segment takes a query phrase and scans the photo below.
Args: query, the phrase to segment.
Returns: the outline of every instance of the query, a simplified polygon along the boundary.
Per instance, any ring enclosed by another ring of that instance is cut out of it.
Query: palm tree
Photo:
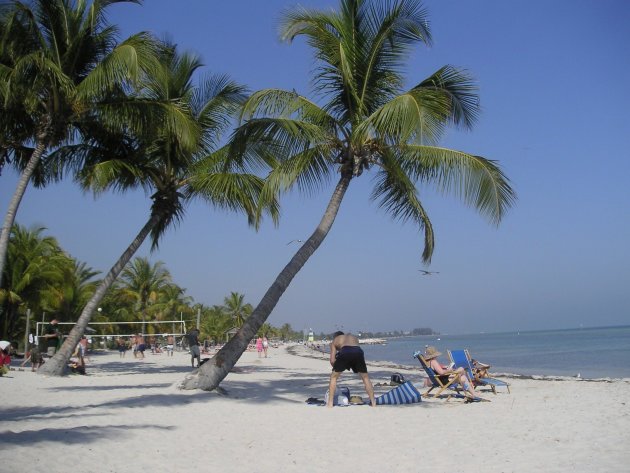
[[[152,304],[152,315],[155,321],[176,320],[177,314],[190,311],[193,301],[192,297],[185,295],[186,290],[174,283],[169,283],[164,286],[158,295],[158,299]],[[167,328],[166,332],[175,331],[174,324]],[[164,332],[164,325],[158,325],[160,334]]]
[[[468,74],[450,66],[444,67],[408,90],[403,90],[402,70],[412,45],[418,42],[430,44],[431,38],[426,13],[418,0],[400,0],[389,2],[358,0],[341,0],[339,12],[323,12],[298,8],[284,14],[281,25],[282,37],[288,41],[303,35],[314,51],[317,62],[313,83],[322,105],[299,95],[295,91],[263,90],[253,94],[244,106],[243,123],[233,136],[233,152],[244,158],[259,158],[261,144],[273,145],[278,162],[268,178],[268,192],[287,189],[295,184],[309,192],[336,174],[338,181],[320,223],[280,273],[237,335],[224,346],[210,362],[204,364],[196,376],[190,376],[183,382],[186,388],[215,389],[229,372],[246,348],[248,342],[263,324],[294,277],[323,241],[332,225],[351,181],[369,172],[374,172],[373,199],[395,218],[416,223],[424,234],[423,262],[429,264],[434,248],[434,235],[432,225],[419,197],[417,186],[431,184],[444,193],[454,193],[497,225],[516,197],[496,163],[480,156],[436,146],[447,124],[470,128],[478,112],[478,99],[474,84]]]
[[[92,1],[50,0],[16,1],[0,7],[0,123],[0,167],[9,161],[21,174],[4,219],[0,235],[0,285],[6,258],[9,236],[21,200],[31,179],[35,178],[35,184],[44,185],[48,180],[61,178],[61,168],[68,163],[56,163],[45,154],[75,140],[76,134],[85,131],[83,123],[96,130],[95,121],[103,122],[106,114],[111,114],[117,102],[111,99],[153,65],[155,53],[154,41],[146,34],[135,35],[116,45],[117,28],[106,24],[105,14],[108,5],[118,2],[140,3],[140,0],[96,0]],[[106,108],[100,107],[100,103],[106,103]]]
[[[236,292],[231,292],[229,296],[224,298],[224,310],[227,315],[231,317],[235,327],[241,327],[244,323],[247,317],[251,314],[253,307],[248,303],[244,303],[244,295]]]
[[[234,319],[227,314],[224,306],[215,305],[209,308],[202,308],[201,313],[201,331],[204,336],[208,337],[216,342],[223,342],[227,331],[233,327]]]
[[[152,250],[158,246],[159,239],[170,225],[183,218],[186,206],[191,200],[200,199],[215,207],[246,213],[250,224],[258,226],[262,212],[268,213],[276,222],[278,214],[277,203],[274,198],[260,200],[264,181],[256,175],[244,172],[236,172],[230,163],[225,149],[216,149],[222,134],[231,124],[230,117],[238,110],[244,98],[244,89],[225,77],[208,77],[196,88],[191,80],[200,65],[199,60],[191,54],[178,54],[175,47],[164,47],[161,52],[161,68],[145,78],[144,86],[138,100],[163,101],[177,106],[154,111],[146,119],[146,124],[139,134],[118,141],[119,147],[115,158],[101,162],[102,151],[110,148],[111,135],[104,136],[102,141],[97,140],[67,149],[87,157],[93,152],[97,157],[97,163],[82,172],[84,186],[98,192],[110,189],[123,191],[132,188],[143,188],[153,200],[149,219],[129,246],[110,270],[89,301],[61,349],[44,367],[43,373],[61,375],[74,347],[88,324],[92,313],[118,275],[147,237],[151,234]]]
[[[147,309],[158,300],[160,294],[172,281],[170,273],[164,266],[163,262],[159,261],[152,265],[147,258],[141,257],[137,257],[127,265],[120,275],[122,286],[122,292],[135,301],[135,310],[140,313],[142,322],[142,328],[141,333],[146,335],[146,329],[145,325],[146,321]]]
[[[92,269],[84,263],[68,257],[69,263],[64,269],[62,281],[50,287],[42,294],[46,301],[46,305],[44,308],[47,313],[54,313],[61,314],[64,319],[70,321],[76,320],[80,314],[82,309],[95,291],[97,283],[93,278],[100,273]]]
[[[4,321],[1,332],[3,338],[14,339],[23,326],[19,324],[27,307],[37,312],[46,305],[46,292],[54,288],[63,286],[64,276],[70,268],[71,261],[63,252],[54,238],[49,236],[42,236],[45,228],[39,227],[28,229],[16,224],[13,229],[10,241],[7,262],[3,284],[0,288],[0,304],[4,309]]]

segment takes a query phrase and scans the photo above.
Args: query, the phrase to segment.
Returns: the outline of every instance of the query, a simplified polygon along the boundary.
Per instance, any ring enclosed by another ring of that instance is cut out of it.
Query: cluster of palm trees
[[[85,304],[94,290],[94,283],[89,281],[98,273],[68,256],[59,245],[55,238],[43,235],[44,228],[27,229],[19,225],[15,225],[11,236],[3,281],[0,291],[0,298],[3,315],[0,331],[4,340],[19,340],[25,329],[25,309],[30,308],[33,314],[50,313],[63,314],[67,320],[76,320]]]
[[[155,249],[167,226],[183,218],[187,202],[201,198],[213,206],[244,213],[255,228],[265,214],[277,222],[280,196],[295,186],[304,191],[315,191],[333,179],[337,182],[320,223],[281,272],[234,337],[184,385],[189,388],[213,389],[222,381],[262,326],[294,277],[327,236],[352,181],[365,175],[373,175],[373,199],[396,219],[415,223],[423,235],[422,261],[429,264],[434,250],[434,230],[419,195],[419,187],[430,186],[457,196],[497,224],[514,201],[514,192],[495,161],[437,145],[447,125],[471,128],[480,109],[475,84],[468,72],[447,65],[405,90],[403,71],[412,45],[432,42],[426,12],[418,0],[340,0],[339,10],[323,12],[298,8],[285,12],[281,20],[281,38],[288,42],[303,36],[314,51],[313,98],[308,98],[291,91],[268,89],[251,93],[226,77],[207,77],[196,83],[193,76],[201,65],[196,57],[141,32],[118,43],[115,26],[106,24],[104,13],[112,1],[27,0],[3,4],[0,15],[0,165],[13,165],[22,175],[6,215],[0,238],[0,278],[4,271],[8,238],[21,198],[28,184],[45,185],[70,173],[79,185],[95,192],[143,188],[151,198],[147,221],[92,294],[62,350],[44,367],[48,374],[62,374],[65,364],[98,304],[141,244],[149,236]]]
[[[15,224],[9,244],[5,276],[0,293],[0,299],[4,315],[0,332],[2,339],[20,342],[25,330],[27,308],[31,310],[33,323],[42,314],[47,314],[46,319],[56,318],[62,322],[75,322],[98,285],[98,281],[94,279],[99,273],[68,255],[59,245],[55,238],[44,234],[45,229],[41,227],[28,229]],[[136,257],[128,263],[100,303],[99,309],[91,320],[95,322],[116,322],[120,325],[99,325],[98,332],[103,335],[135,332],[137,325],[124,326],[124,322],[143,322],[142,333],[151,335],[170,331],[172,325],[160,323],[164,321],[185,320],[188,326],[194,325],[198,314],[200,319],[201,338],[220,343],[225,341],[226,333],[231,329],[241,327],[253,310],[252,305],[245,302],[245,295],[234,292],[225,297],[223,303],[209,307],[194,302],[184,289],[175,283],[164,263],[160,261],[152,263],[145,257]],[[302,335],[294,331],[288,323],[278,328],[266,323],[258,330],[261,336],[281,338],[285,340],[297,339]]]

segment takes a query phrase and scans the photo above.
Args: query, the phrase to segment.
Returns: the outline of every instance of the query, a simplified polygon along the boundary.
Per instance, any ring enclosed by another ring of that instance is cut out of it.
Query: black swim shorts
[[[352,369],[353,373],[367,373],[367,367],[365,362],[363,350],[357,346],[343,346],[338,352],[333,367],[333,371],[337,372],[341,372]]]

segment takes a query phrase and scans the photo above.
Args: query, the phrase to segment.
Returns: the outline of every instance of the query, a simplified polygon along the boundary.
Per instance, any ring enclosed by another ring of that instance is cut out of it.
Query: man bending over
[[[327,407],[333,407],[333,402],[337,381],[343,371],[352,369],[353,373],[358,373],[363,382],[372,407],[376,407],[373,388],[368,373],[363,350],[360,348],[358,338],[351,334],[346,334],[339,331],[333,335],[333,339],[330,345],[330,362],[333,367],[329,387],[329,393]]]

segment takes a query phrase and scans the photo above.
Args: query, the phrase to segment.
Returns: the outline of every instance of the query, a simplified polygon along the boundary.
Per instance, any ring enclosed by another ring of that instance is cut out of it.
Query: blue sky
[[[276,326],[289,321],[296,330],[388,330],[430,327],[443,333],[465,333],[630,324],[630,184],[630,126],[626,115],[630,102],[630,55],[626,52],[630,39],[630,5],[627,1],[535,0],[524,2],[449,0],[426,0],[434,42],[431,48],[418,45],[407,66],[409,85],[417,83],[446,63],[468,69],[478,80],[483,111],[472,133],[450,131],[441,144],[499,161],[518,194],[518,201],[497,229],[455,199],[423,188],[420,192],[435,228],[437,242],[431,270],[440,274],[421,276],[422,239],[415,227],[394,221],[369,201],[370,175],[353,182],[330,235],[292,283],[268,320]],[[269,87],[292,89],[309,96],[309,72],[313,69],[312,54],[301,39],[290,45],[278,41],[277,22],[281,10],[299,3],[291,0],[234,0],[230,2],[147,0],[144,5],[112,5],[108,19],[121,28],[121,38],[144,29],[172,38],[181,48],[199,53],[209,73],[225,73],[254,90]],[[164,261],[175,279],[196,301],[218,305],[231,290],[243,293],[254,306],[298,247],[288,241],[307,238],[318,224],[333,187],[329,186],[313,197],[290,194],[284,198],[280,227],[265,223],[258,233],[248,228],[244,217],[218,212],[197,203],[189,208],[183,224],[169,231],[150,259]],[[18,224],[45,226],[70,254],[106,273],[146,220],[151,201],[141,193],[102,196],[95,200],[68,181],[42,190],[29,188],[18,214]],[[6,209],[17,178],[7,169],[0,178],[0,208]],[[298,2],[318,9],[335,7],[335,0]],[[137,255],[150,255],[146,244]]]

